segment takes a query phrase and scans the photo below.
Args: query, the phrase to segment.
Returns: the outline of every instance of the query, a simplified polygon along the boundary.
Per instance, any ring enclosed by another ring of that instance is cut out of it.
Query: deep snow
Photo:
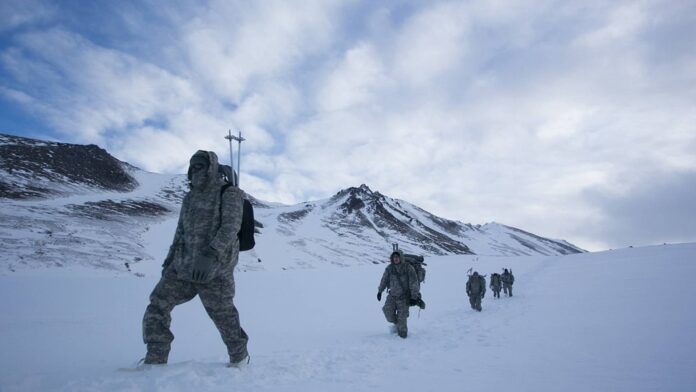
[[[226,350],[198,299],[174,309],[172,329],[176,337],[168,366],[140,372],[122,373],[117,368],[133,364],[144,355],[140,326],[148,295],[158,278],[159,262],[140,263],[145,279],[127,276],[44,274],[0,276],[0,390],[131,391],[249,390],[288,391],[504,390],[531,391],[696,391],[695,288],[691,281],[696,272],[696,244],[680,244],[554,257],[510,257],[448,256],[428,259],[428,277],[422,289],[428,308],[420,313],[413,307],[406,341],[390,334],[375,295],[384,265],[318,268],[310,270],[237,272],[237,302],[243,326],[250,335],[251,365],[242,369],[225,369]],[[510,266],[516,275],[515,297],[497,299],[488,291],[481,314],[470,310],[464,291],[466,272],[472,266],[484,275]],[[149,240],[155,261],[165,251],[170,238],[155,235]]]

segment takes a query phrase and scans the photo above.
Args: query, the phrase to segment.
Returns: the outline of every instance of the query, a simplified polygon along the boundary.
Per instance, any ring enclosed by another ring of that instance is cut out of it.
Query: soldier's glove
[[[194,263],[192,271],[192,281],[197,282],[203,282],[207,281],[210,272],[212,268],[213,263],[217,261],[216,255],[213,249],[208,247],[199,254]]]
[[[417,304],[420,309],[425,309],[425,302],[421,299],[420,298],[417,300]]]
[[[418,305],[418,299],[412,299],[414,298],[410,299],[409,304],[410,306],[414,306]]]
[[[381,301],[382,293],[383,292],[379,292],[378,291],[377,296],[378,301]]]

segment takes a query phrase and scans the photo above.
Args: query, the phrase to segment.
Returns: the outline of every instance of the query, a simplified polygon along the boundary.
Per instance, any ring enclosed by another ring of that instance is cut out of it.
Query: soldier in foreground
[[[239,314],[233,302],[235,287],[233,272],[239,257],[239,241],[237,235],[241,227],[244,192],[232,185],[223,189],[223,181],[218,172],[218,159],[214,152],[198,150],[191,159],[188,172],[191,188],[184,198],[174,239],[163,265],[162,277],[150,296],[150,301],[143,319],[143,338],[148,347],[144,364],[166,364],[174,336],[170,330],[171,312],[175,306],[189,301],[199,294],[206,311],[217,327],[227,348],[231,367],[235,367],[248,362],[247,335],[240,325]]]
[[[485,297],[486,285],[485,278],[474,271],[472,275],[470,275],[468,280],[466,284],[466,292],[469,297],[471,307],[476,310],[480,312],[482,310],[481,301]]]
[[[504,293],[508,296],[512,297],[512,286],[514,282],[514,276],[511,271],[507,270],[509,269],[504,269],[504,271],[501,277],[501,281],[502,279]]]
[[[500,293],[502,286],[501,275],[497,273],[493,273],[491,276],[490,288],[491,288],[494,294],[494,298],[500,298]]]
[[[382,292],[388,288],[388,295],[383,310],[386,320],[396,325],[396,331],[401,338],[406,338],[408,330],[407,325],[407,319],[409,315],[409,306],[419,304],[420,294],[420,284],[414,267],[404,261],[404,256],[402,251],[398,250],[392,253],[390,257],[390,265],[385,270],[378,288],[377,299],[381,301]]]

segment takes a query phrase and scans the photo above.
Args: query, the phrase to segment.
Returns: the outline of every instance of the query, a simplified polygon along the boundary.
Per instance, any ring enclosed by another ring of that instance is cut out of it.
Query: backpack
[[[408,262],[412,266],[413,266],[416,272],[419,282],[423,283],[425,279],[426,273],[424,266],[428,266],[424,261],[424,257],[419,255],[408,254],[404,254],[404,261]]]
[[[471,292],[477,294],[481,292],[481,281],[480,276],[473,277],[475,276],[471,275],[469,278],[469,288]]]
[[[508,284],[512,285],[514,282],[514,275],[513,275],[511,270],[508,270],[508,272],[504,272],[502,275],[502,282]]]
[[[238,232],[239,246],[239,251],[247,251],[253,249],[255,245],[254,233],[255,231],[255,224],[253,207],[250,201],[246,197],[243,201],[243,206],[242,221],[240,231]],[[229,165],[218,165],[218,171],[225,182],[221,189],[221,196],[228,187],[233,186],[236,179],[236,172],[235,174]]]

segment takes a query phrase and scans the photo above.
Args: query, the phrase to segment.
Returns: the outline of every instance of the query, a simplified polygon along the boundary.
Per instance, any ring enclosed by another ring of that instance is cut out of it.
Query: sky
[[[325,198],[346,187],[364,184],[386,195],[406,200],[442,217],[478,224],[494,221],[553,238],[562,238],[589,250],[696,241],[696,44],[696,0],[644,1],[547,1],[543,0],[431,1],[93,1],[0,0],[0,132],[72,143],[95,143],[121,159],[151,172],[184,173],[190,156],[198,149],[215,150],[224,162],[230,160],[226,132],[243,132],[241,185],[248,193],[265,200],[289,204]]]

